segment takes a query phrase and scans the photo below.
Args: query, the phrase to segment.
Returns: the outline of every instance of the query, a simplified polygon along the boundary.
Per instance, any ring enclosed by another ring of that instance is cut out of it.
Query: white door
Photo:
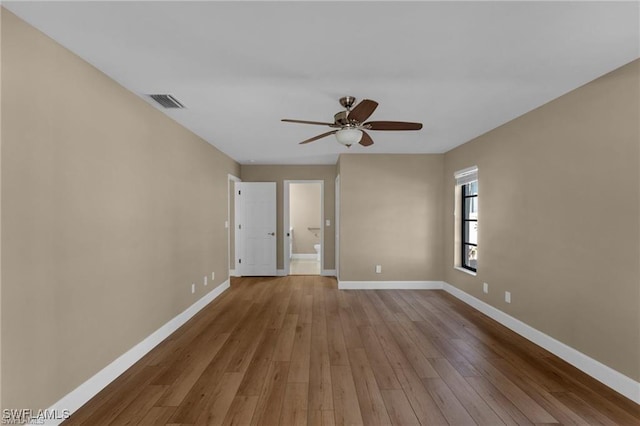
[[[238,264],[240,271],[239,275],[246,276],[276,276],[276,182],[259,183],[237,182],[235,187],[236,207],[238,215],[236,226],[240,242]]]

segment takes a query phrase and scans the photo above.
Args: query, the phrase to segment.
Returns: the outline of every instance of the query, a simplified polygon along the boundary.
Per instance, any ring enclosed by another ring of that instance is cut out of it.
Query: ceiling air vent
[[[185,108],[183,104],[182,104],[172,96],[167,94],[151,94],[149,96],[165,108]]]

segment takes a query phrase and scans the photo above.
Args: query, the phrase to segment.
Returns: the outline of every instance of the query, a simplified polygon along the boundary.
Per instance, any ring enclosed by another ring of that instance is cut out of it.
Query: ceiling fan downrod
[[[352,96],[346,96],[341,98],[340,97],[339,103],[348,111],[350,111],[353,105],[355,104],[356,98]]]

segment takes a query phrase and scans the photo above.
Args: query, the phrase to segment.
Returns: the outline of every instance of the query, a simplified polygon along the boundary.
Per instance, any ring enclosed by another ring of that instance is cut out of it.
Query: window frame
[[[461,229],[460,262],[460,266],[465,269],[477,273],[477,264],[475,268],[467,264],[467,258],[466,247],[469,246],[478,247],[478,243],[471,243],[468,241],[467,228],[467,223],[473,222],[478,223],[478,219],[469,219],[466,206],[466,200],[474,198],[478,200],[479,191],[476,189],[476,194],[470,195],[467,194],[467,190],[470,185],[477,182],[477,180],[465,183],[461,185],[461,219],[460,223]],[[476,206],[478,205],[476,200]]]

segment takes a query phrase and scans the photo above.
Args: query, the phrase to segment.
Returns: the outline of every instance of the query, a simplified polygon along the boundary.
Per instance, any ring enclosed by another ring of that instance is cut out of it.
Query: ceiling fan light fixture
[[[347,146],[351,146],[353,144],[359,143],[362,138],[362,131],[358,129],[352,128],[345,128],[336,132],[335,135],[336,138],[339,143]]]

